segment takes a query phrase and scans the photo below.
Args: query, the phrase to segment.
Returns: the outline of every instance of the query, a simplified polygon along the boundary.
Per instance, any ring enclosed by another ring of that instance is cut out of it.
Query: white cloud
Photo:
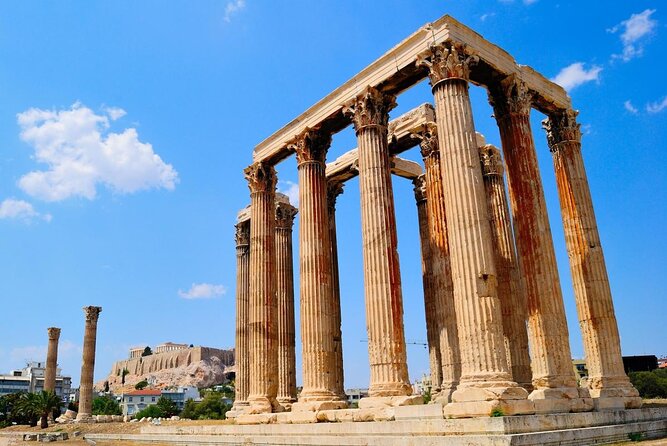
[[[647,104],[646,107],[647,112],[652,113],[658,113],[667,108],[667,97],[666,97],[661,101]]]
[[[127,128],[121,133],[109,132],[110,121],[122,116],[124,110],[117,108],[105,109],[106,115],[98,115],[80,103],[74,103],[71,108],[57,111],[33,108],[17,115],[21,131],[21,139],[33,147],[35,160],[48,166],[47,170],[31,171],[19,179],[19,186],[29,195],[48,201],[58,201],[77,196],[93,200],[96,196],[98,183],[104,185],[118,193],[129,193],[152,188],[162,188],[173,190],[178,180],[178,174],[170,164],[166,164],[154,151],[151,144],[140,142],[136,128]]]
[[[0,203],[0,219],[15,219],[29,221],[35,218],[40,218],[50,223],[52,216],[49,214],[41,214],[35,210],[32,204],[22,200],[17,200],[9,197]]]
[[[285,194],[289,198],[290,204],[296,207],[300,206],[299,205],[299,185],[291,181],[286,181],[280,180],[279,183],[278,192]],[[279,187],[281,183],[284,187]]]
[[[626,100],[624,103],[624,108],[629,112],[633,114],[637,114],[638,113],[638,109],[632,104],[630,100]]]
[[[608,32],[615,33],[621,30],[624,30],[620,36],[623,46],[623,52],[612,56],[613,59],[621,59],[626,62],[634,58],[642,55],[644,47],[644,43],[647,37],[652,34],[657,26],[657,20],[652,19],[651,16],[657,10],[653,9],[647,9],[642,12],[637,14],[632,14],[629,19],[623,21],[619,24],[608,30]]]
[[[104,107],[103,110],[108,114],[110,118],[114,121],[126,115],[127,113],[126,111],[121,108],[117,107]]]
[[[206,283],[202,283],[198,284],[193,283],[191,287],[188,291],[179,290],[178,292],[179,296],[185,299],[205,299],[212,298],[224,295],[227,290],[223,285],[218,285]]]
[[[599,79],[599,75],[602,70],[602,67],[593,65],[590,69],[586,70],[582,62],[576,62],[564,68],[553,78],[551,80],[560,85],[565,89],[569,91],[578,86],[590,81],[596,81]]]
[[[228,23],[231,21],[231,17],[236,13],[241,10],[245,8],[245,0],[232,0],[227,2],[224,13],[224,21]]]
[[[487,20],[487,19],[492,17],[495,16],[495,13],[486,13],[480,16],[480,20],[483,22]]]

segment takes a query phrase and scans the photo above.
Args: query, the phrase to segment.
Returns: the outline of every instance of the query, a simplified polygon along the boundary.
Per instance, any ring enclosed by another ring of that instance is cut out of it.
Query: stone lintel
[[[354,99],[368,86],[375,87],[388,94],[397,95],[424,79],[427,75],[427,70],[416,65],[417,56],[427,50],[433,45],[448,42],[464,43],[470,53],[477,54],[481,62],[478,67],[470,73],[470,82],[480,85],[485,85],[511,75],[521,79],[535,95],[534,107],[547,114],[559,110],[571,108],[570,100],[565,90],[530,67],[517,64],[511,55],[450,16],[446,15],[433,22],[425,25],[387,52],[356,75],[326,96],[279,130],[256,146],[253,153],[253,161],[276,163],[290,155],[288,143],[307,128],[319,128],[333,134],[347,127],[351,122],[344,116],[342,110],[344,104]]]

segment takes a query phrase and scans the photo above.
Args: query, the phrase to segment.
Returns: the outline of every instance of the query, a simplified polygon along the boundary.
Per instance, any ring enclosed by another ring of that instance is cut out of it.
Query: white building
[[[18,370],[13,370],[8,374],[4,375],[0,375],[0,395],[4,395],[12,393],[21,392],[38,393],[44,389],[44,381],[46,362],[28,362],[25,368]],[[56,380],[55,391],[56,395],[60,397],[63,402],[69,402],[71,391],[71,377],[67,376],[62,376],[62,372],[60,368],[56,368]]]
[[[163,396],[175,402],[179,410],[183,410],[186,400],[191,399],[197,401],[201,400],[199,392],[197,388],[193,386],[182,386],[177,388],[161,390],[155,389],[149,389],[137,390],[121,395],[120,402],[123,414],[131,416],[151,405],[156,404],[159,398]]]

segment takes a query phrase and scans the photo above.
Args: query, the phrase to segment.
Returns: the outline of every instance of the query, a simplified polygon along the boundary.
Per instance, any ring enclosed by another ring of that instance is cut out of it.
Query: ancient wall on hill
[[[129,374],[139,376],[174,368],[182,367],[215,357],[219,358],[224,365],[230,367],[234,365],[234,350],[224,350],[213,348],[200,346],[171,352],[157,353],[147,356],[117,361],[113,365],[110,377],[120,377],[123,369],[128,370]]]

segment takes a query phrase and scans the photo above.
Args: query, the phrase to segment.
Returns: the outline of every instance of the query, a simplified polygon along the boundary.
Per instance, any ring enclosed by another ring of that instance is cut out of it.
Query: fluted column
[[[277,302],[278,312],[277,329],[278,351],[278,385],[277,400],[285,410],[289,410],[297,395],[296,382],[295,331],[294,290],[293,267],[292,232],[294,218],[298,210],[288,202],[278,201],[276,205],[276,234],[275,238],[276,246]]]
[[[587,386],[598,410],[609,409],[637,408],[641,406],[641,399],[624,372],[618,329],[605,262],[586,173],[581,152],[581,134],[575,111],[568,110],[551,116],[543,122],[553,157],[566,242],[586,360],[588,372]]]
[[[425,179],[425,175],[423,174],[413,180],[415,197],[417,206],[421,251],[424,303],[431,383],[431,400],[440,393],[442,381],[442,364],[439,337],[439,321],[436,315],[437,308],[435,303],[436,297],[434,293],[434,281],[431,240],[429,233],[429,225],[427,209],[427,201]]]
[[[506,197],[502,162],[499,149],[489,144],[480,147],[480,159],[482,167],[486,197],[491,225],[496,268],[498,279],[498,296],[500,300],[506,351],[513,380],[526,389],[532,392],[532,374],[530,362],[526,324],[526,298],[517,261],[508,205]]]
[[[83,346],[82,362],[79,392],[79,409],[76,420],[79,422],[86,422],[91,420],[92,408],[94,371],[97,329],[98,317],[103,308],[95,306],[88,306],[83,308],[85,315],[85,324]]]
[[[300,309],[302,348],[303,387],[298,402],[293,405],[292,411],[330,409],[345,407],[345,403],[337,392],[336,383],[337,378],[334,368],[336,361],[334,338],[336,332],[333,307],[333,277],[331,257],[332,250],[330,237],[325,166],[326,153],[331,141],[331,135],[315,130],[307,129],[303,134],[299,135],[291,146],[296,151],[299,181],[300,225]]]
[[[403,308],[399,261],[397,247],[396,224],[390,165],[387,144],[388,113],[395,105],[394,99],[369,86],[364,92],[344,107],[344,111],[353,121],[358,140],[359,162],[359,176],[363,249],[364,281],[370,369],[371,374],[369,390],[370,397],[406,396],[411,394],[407,366],[403,319]],[[365,402],[362,398],[360,407],[373,403],[372,398]]]
[[[54,327],[50,327],[47,329],[48,337],[48,344],[46,366],[43,389],[46,391],[50,391],[55,392],[57,364],[58,350],[58,345],[61,329]]]
[[[273,166],[258,162],[246,168],[245,172],[251,193],[249,293],[249,328],[250,365],[249,386],[249,413],[263,413],[282,410],[277,402],[278,378],[277,322],[275,249],[275,198],[276,176]]]
[[[342,342],[340,284],[338,257],[337,235],[336,222],[336,202],[337,198],[343,191],[343,184],[338,182],[329,182],[327,195],[328,203],[329,226],[331,245],[332,279],[333,287],[332,306],[333,304],[334,336],[335,365],[333,371],[336,376],[336,392],[341,398],[346,399],[344,384],[343,347]]]
[[[535,401],[536,412],[562,412],[591,410],[592,403],[586,391],[577,388],[569,344],[569,336],[551,232],[535,149],[530,124],[531,94],[523,83],[509,76],[504,80],[489,87],[489,95],[499,128],[505,160],[516,235],[516,242],[528,300],[528,323],[530,340],[534,389],[529,398]]]
[[[438,321],[438,337],[441,357],[442,375],[441,393],[434,398],[437,402],[447,403],[451,402],[451,396],[459,383],[461,372],[461,365],[450,256],[448,240],[448,231],[440,153],[438,141],[437,126],[433,123],[427,123],[415,136],[420,139],[420,146],[425,168],[425,182],[427,201],[429,233],[431,246],[431,267],[433,271],[433,289],[435,304],[436,317]]]
[[[452,396],[452,402],[445,407],[445,415],[455,417],[488,415],[495,409],[501,409],[506,415],[532,412],[532,406],[526,398],[528,392],[512,381],[506,358],[503,338],[501,306],[497,294],[497,279],[493,255],[492,237],[486,204],[467,81],[470,66],[476,59],[466,54],[463,47],[447,44],[433,47],[418,58],[418,65],[427,65],[435,101],[439,147],[441,155],[445,203],[447,215],[448,233],[462,371],[459,386]]]
[[[237,273],[236,278],[236,332],[235,355],[236,370],[235,385],[235,399],[234,404],[227,416],[232,417],[244,412],[248,407],[249,377],[250,370],[248,325],[249,321],[249,253],[250,231],[250,221],[246,219],[237,223],[235,240],[236,244]]]

